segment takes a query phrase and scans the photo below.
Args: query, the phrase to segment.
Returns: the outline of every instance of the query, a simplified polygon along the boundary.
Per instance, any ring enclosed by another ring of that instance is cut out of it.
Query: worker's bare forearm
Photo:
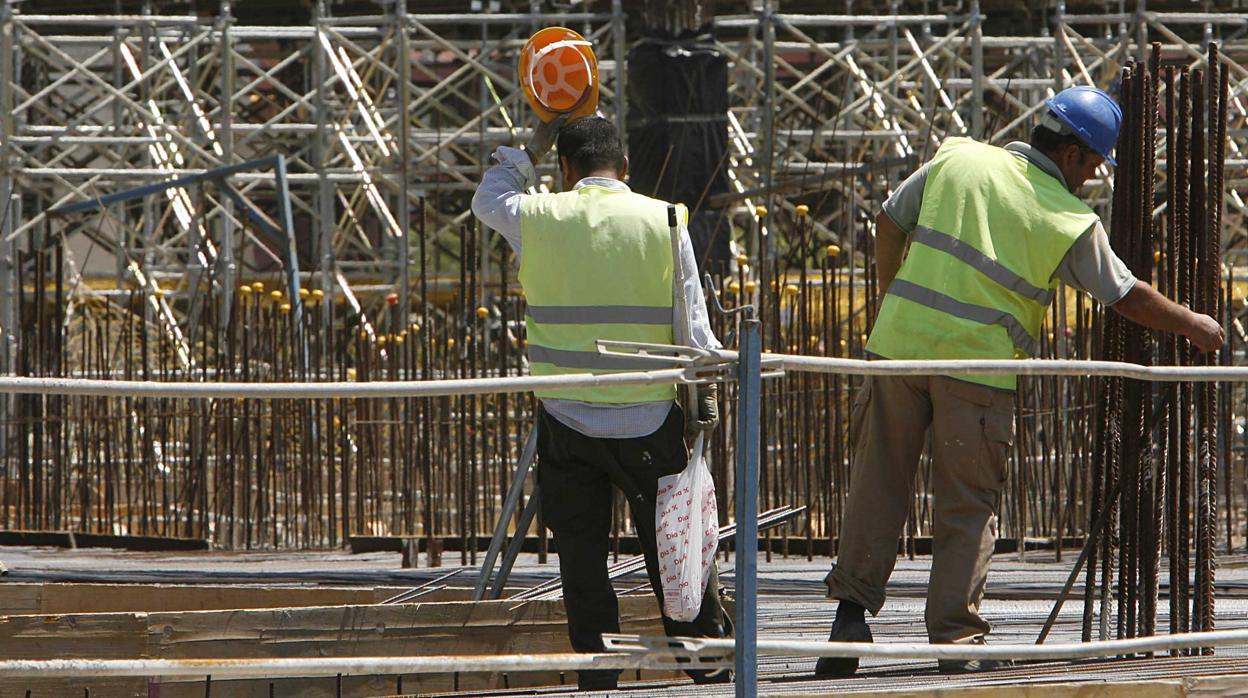
[[[898,272],[904,257],[907,236],[886,213],[881,212],[877,215],[876,240],[876,247],[875,252],[879,292],[882,296],[886,291]]]
[[[1221,346],[1224,340],[1223,330],[1214,319],[1206,315],[1194,312],[1164,297],[1149,284],[1137,281],[1131,290],[1120,300],[1111,307],[1132,322],[1157,330],[1179,334],[1188,338],[1195,346],[1203,351],[1211,351]]]
[[[1181,333],[1190,323],[1189,317],[1193,312],[1171,301],[1163,296],[1147,283],[1137,281],[1125,296],[1111,307],[1120,314],[1133,322],[1153,329],[1175,333]]]

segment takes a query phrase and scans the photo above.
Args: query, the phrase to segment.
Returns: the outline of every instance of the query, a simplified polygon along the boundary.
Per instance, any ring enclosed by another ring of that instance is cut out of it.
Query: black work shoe
[[[975,659],[971,660],[953,659],[939,659],[938,664],[938,671],[943,674],[963,674],[983,672],[1012,667],[1015,665],[1012,659]],[[982,646],[987,644],[983,637],[976,637],[969,644]]]
[[[873,638],[869,627],[863,618],[843,618],[839,617],[834,621],[828,640],[830,642],[873,642]],[[857,671],[859,664],[859,657],[823,657],[818,660],[815,669],[815,675],[821,677],[850,677]]]
[[[700,685],[730,683],[733,681],[733,670],[729,668],[721,668],[710,670],[690,670],[685,673],[692,679],[694,683]]]

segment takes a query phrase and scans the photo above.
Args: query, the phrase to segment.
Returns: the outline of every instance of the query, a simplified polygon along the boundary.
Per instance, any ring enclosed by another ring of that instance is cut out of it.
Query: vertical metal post
[[[0,369],[7,375],[14,375],[16,367],[17,336],[15,330],[17,319],[16,305],[17,297],[15,266],[15,244],[9,237],[13,229],[15,198],[12,192],[12,180],[7,177],[0,177],[0,205],[3,209],[0,219]],[[7,397],[1,405],[8,402]]]
[[[1064,86],[1062,73],[1063,69],[1065,52],[1064,39],[1066,29],[1064,16],[1066,8],[1065,0],[1057,0],[1054,16],[1054,62],[1053,73],[1054,83],[1054,92],[1060,92]]]
[[[0,359],[5,373],[11,375],[15,372],[16,336],[13,326],[16,321],[16,291],[13,287],[13,263],[14,243],[9,239],[13,226],[15,201],[13,171],[17,154],[13,153],[12,138],[16,131],[15,118],[13,114],[16,77],[13,12],[11,0],[3,0],[0,4]]]
[[[300,292],[300,274],[295,231],[293,224],[293,214],[288,184],[285,155],[278,154],[274,165],[275,185],[278,207],[279,221],[283,229],[287,249],[284,262],[287,269],[287,280],[292,312],[292,320],[304,375],[309,375],[310,367],[310,359],[303,320],[304,305]]]
[[[319,267],[321,288],[324,294],[324,303],[332,304],[334,296],[332,232],[334,228],[334,207],[332,185],[328,178],[330,132],[329,134],[329,108],[326,94],[328,77],[326,62],[320,35],[325,32],[324,21],[326,13],[324,0],[317,0],[314,6],[314,19],[317,36],[312,42],[313,62],[312,84],[317,86],[314,100],[317,137],[313,149],[317,178],[317,235],[320,257]],[[333,313],[325,311],[322,315],[323,329],[322,336],[328,338],[332,329],[330,323]]]
[[[123,208],[117,211],[116,248],[113,252],[115,263],[116,285],[119,290],[125,287],[125,283],[132,273],[127,267],[127,260],[131,250],[137,248],[134,243],[135,231],[131,214]],[[113,87],[120,91],[129,82],[124,75],[125,65],[122,53],[125,29],[119,23],[113,27],[111,50]],[[116,125],[126,123],[122,100],[112,99],[112,123]],[[143,210],[146,211],[148,205],[145,201]],[[143,153],[147,153],[150,148],[144,148]]]
[[[735,477],[736,494],[736,563],[735,662],[736,698],[753,698],[757,692],[757,550],[758,540],[757,517],[757,491],[759,479],[761,390],[761,336],[759,319],[742,320],[738,372],[737,445]]]
[[[983,31],[979,0],[971,0],[971,38],[972,60],[972,90],[971,123],[972,137],[978,139],[986,138],[983,132],[984,85],[983,49],[982,44]]]
[[[218,22],[220,36],[219,47],[221,78],[220,85],[221,93],[217,139],[222,148],[222,165],[233,164],[233,134],[232,113],[235,84],[233,47],[231,33],[233,22],[231,8],[232,0],[222,0]],[[220,246],[218,266],[222,288],[219,307],[219,322],[224,328],[229,321],[237,283],[237,264],[235,256],[235,233],[233,215],[234,202],[227,197],[222,197],[221,205],[224,213],[220,218]]]
[[[1137,60],[1143,63],[1147,63],[1149,46],[1147,19],[1146,21],[1147,4],[1146,0],[1137,0],[1137,7],[1134,15],[1136,42],[1136,52]]]
[[[1121,18],[1118,24],[1118,37],[1121,48],[1121,52],[1124,57],[1131,55],[1128,50],[1132,39],[1132,33],[1125,18],[1126,14],[1125,7],[1125,0],[1119,0],[1118,5],[1118,13]]]
[[[623,9],[623,0],[612,0],[612,33],[613,53],[615,64],[615,119],[618,131],[627,152],[627,112],[628,102],[626,72],[626,19]]]
[[[299,296],[299,247],[295,243],[295,217],[290,205],[290,188],[287,183],[286,174],[286,155],[277,154],[277,160],[273,164],[273,186],[277,191],[277,211],[278,221],[282,226],[282,231],[286,236],[286,283],[290,290],[290,307],[294,314],[294,322],[297,327],[303,315],[303,300]]]
[[[475,248],[477,252],[476,288],[469,296],[475,293],[478,304],[485,306],[487,302],[486,290],[491,269],[489,229],[474,218],[474,223],[469,232],[475,237]],[[483,116],[478,123],[480,138],[478,147],[479,181],[484,174],[484,170],[490,159],[489,155],[491,144],[487,142],[488,120]],[[489,77],[483,74],[479,82],[479,114],[485,115],[490,110]],[[485,65],[491,49],[490,24],[484,21],[481,25],[481,62]],[[486,340],[484,347],[487,362],[492,343]],[[471,260],[464,260],[466,264]]]
[[[763,111],[760,125],[762,132],[762,149],[763,165],[762,178],[763,192],[762,199],[766,208],[772,210],[772,193],[775,144],[774,140],[775,94],[775,68],[774,55],[775,49],[774,4],[779,0],[763,0],[760,22],[763,44],[764,79],[760,107]],[[774,237],[770,235],[766,219],[759,220],[760,232],[760,293],[765,293],[767,281],[768,264],[774,256],[776,248]]]
[[[155,197],[144,197],[142,201],[142,261],[139,268],[155,288],[158,283],[152,274],[155,263],[157,228],[157,203]],[[140,34],[142,38],[143,54],[135,59],[154,55],[154,25],[150,22],[143,22],[140,26]],[[144,325],[142,331],[147,334],[152,327],[156,327],[157,317],[152,313],[152,303],[144,303]],[[137,86],[140,102],[144,103],[151,97],[151,80],[141,80]],[[145,168],[155,168],[159,166],[150,147],[143,150],[142,162]],[[142,15],[149,18],[152,14],[151,2],[147,0],[142,7]],[[186,255],[188,265],[192,255]],[[161,319],[160,326],[166,324]],[[184,267],[183,272],[190,271]]]
[[[411,117],[406,108],[410,101],[411,71],[411,54],[409,43],[406,0],[395,0],[395,24],[399,74],[398,103],[396,107],[399,130],[399,161],[398,165],[399,185],[399,197],[397,212],[399,225],[398,258],[399,305],[401,317],[397,330],[406,327],[410,310],[410,258],[409,232],[411,225],[410,195],[409,186],[410,139]]]
[[[899,47],[898,24],[894,21],[889,28],[888,36],[889,56],[888,55],[890,74],[896,74],[899,68]],[[890,14],[897,18],[901,13],[900,0],[890,0]]]

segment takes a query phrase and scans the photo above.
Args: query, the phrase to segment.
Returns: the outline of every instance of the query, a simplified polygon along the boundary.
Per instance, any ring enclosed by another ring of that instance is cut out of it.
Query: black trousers
[[[655,594],[662,608],[662,589],[655,542],[654,509],[658,478],[681,472],[687,465],[687,452],[683,437],[684,419],[680,406],[674,406],[663,425],[656,432],[638,439],[590,438],[566,426],[540,408],[537,445],[541,516],[552,534],[558,554],[570,642],[575,652],[598,652],[604,649],[601,634],[619,632],[618,602],[607,572],[613,501],[612,483],[626,493],[639,493],[641,502],[630,499],[630,512],[646,562],[646,568]],[[713,566],[698,616],[692,622],[678,622],[664,616],[663,623],[668,636],[725,637],[731,630],[719,599],[717,573]],[[579,681],[582,689],[601,684],[604,679],[612,685],[619,671],[582,672]]]

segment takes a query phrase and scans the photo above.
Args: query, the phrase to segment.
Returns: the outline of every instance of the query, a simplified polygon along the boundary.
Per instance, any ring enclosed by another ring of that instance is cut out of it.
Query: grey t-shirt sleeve
[[[1136,278],[1111,247],[1107,234],[1099,220],[1073,244],[1055,271],[1054,276],[1069,285],[1089,294],[1102,304],[1111,305],[1122,299],[1134,286]]]
[[[883,210],[902,231],[909,235],[917,225],[922,204],[924,188],[929,170],[929,164],[925,164],[902,182],[900,186],[886,199],[882,206]]]

